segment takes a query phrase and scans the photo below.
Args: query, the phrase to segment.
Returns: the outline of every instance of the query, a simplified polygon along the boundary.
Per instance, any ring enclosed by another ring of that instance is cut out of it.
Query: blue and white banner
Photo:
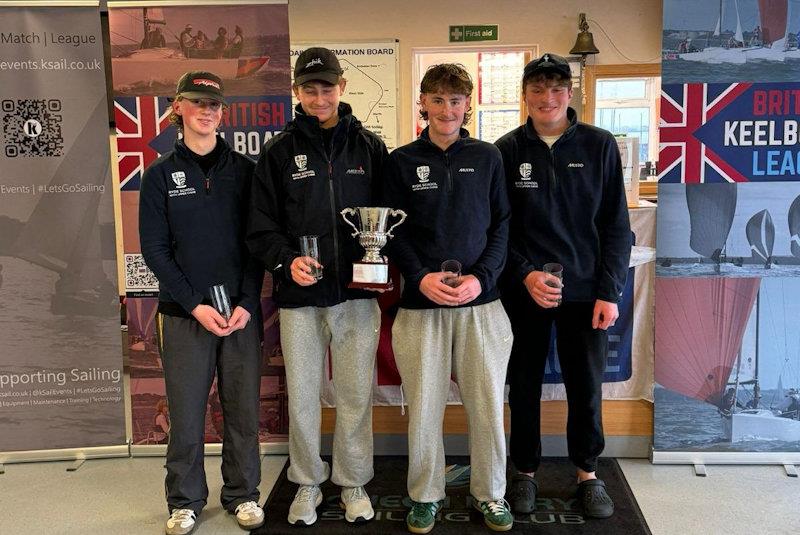
[[[667,84],[662,87],[660,130],[659,177],[661,182],[678,183],[769,181],[800,181],[800,83],[747,83],[713,84],[697,83],[693,84]]]

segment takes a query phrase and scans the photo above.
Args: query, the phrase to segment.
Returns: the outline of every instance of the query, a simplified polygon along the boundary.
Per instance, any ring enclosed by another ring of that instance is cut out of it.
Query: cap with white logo
[[[555,73],[565,79],[571,79],[571,70],[568,62],[562,57],[558,55],[550,53],[545,53],[540,57],[531,61],[524,67],[523,80],[526,80],[540,73]]]
[[[337,57],[331,50],[321,47],[313,47],[305,50],[299,55],[296,61],[294,69],[294,84],[299,85],[311,81],[321,81],[333,84],[339,83],[343,71]]]
[[[184,74],[178,82],[176,90],[176,98],[180,97],[188,99],[200,99],[205,98],[215,100],[227,105],[224,96],[224,86],[221,78],[212,73],[204,71],[191,71]]]

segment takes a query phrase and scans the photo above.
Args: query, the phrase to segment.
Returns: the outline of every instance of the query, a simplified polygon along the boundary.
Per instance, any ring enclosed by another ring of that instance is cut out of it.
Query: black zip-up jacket
[[[169,315],[187,317],[198,304],[211,304],[209,288],[217,284],[226,284],[233,306],[240,305],[253,316],[259,308],[264,269],[257,260],[249,255],[245,243],[246,219],[254,163],[246,157],[233,151],[219,135],[216,142],[222,146],[217,164],[205,174],[182,140],[176,141],[174,149],[158,158],[144,173],[140,193],[139,216],[139,230],[142,253],[146,263],[159,280],[159,311]]]
[[[339,120],[332,133],[331,154],[327,153],[319,120],[314,116],[307,115],[297,105],[295,119],[289,122],[284,130],[265,144],[255,169],[247,243],[251,251],[274,275],[274,298],[278,307],[291,308],[307,306],[328,307],[352,299],[377,297],[374,292],[346,288],[352,280],[352,265],[366,254],[356,237],[351,237],[352,230],[339,213],[346,207],[374,206],[381,171],[387,152],[384,144],[378,136],[364,128],[354,116],[348,104],[340,103],[338,110]],[[298,239],[304,235],[318,235],[323,277],[315,284],[305,287],[296,284],[291,277],[290,268],[292,261],[300,255]]]
[[[460,138],[444,151],[430,141],[427,127],[417,140],[395,150],[389,157],[384,175],[385,205],[407,212],[407,220],[394,230],[395,237],[389,240],[386,249],[390,258],[398,265],[406,281],[400,306],[414,309],[443,307],[427,299],[419,290],[420,281],[427,273],[440,271],[442,262],[449,259],[458,260],[462,265],[462,275],[472,274],[480,281],[482,292],[476,299],[462,306],[477,306],[499,298],[497,283],[505,262],[510,212],[506,190],[501,156],[496,146],[468,137],[468,132],[462,128]]]
[[[525,292],[522,282],[527,274],[550,262],[558,262],[564,266],[564,282],[563,297],[565,301],[593,301],[598,299],[615,303],[619,301],[627,276],[631,245],[631,236],[620,156],[616,140],[610,132],[577,121],[575,111],[570,107],[567,114],[571,124],[551,148],[537,135],[530,118],[527,123],[503,136],[496,143],[503,156],[512,213],[505,282],[512,293]]]

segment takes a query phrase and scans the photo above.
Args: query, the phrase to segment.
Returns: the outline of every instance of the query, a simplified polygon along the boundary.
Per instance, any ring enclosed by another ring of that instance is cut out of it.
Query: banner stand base
[[[701,468],[705,472],[705,465],[719,464],[724,465],[757,465],[762,464],[783,465],[789,477],[793,477],[791,471],[797,472],[793,465],[800,465],[800,452],[732,452],[686,451],[682,452],[670,451],[659,451],[651,450],[651,463],[656,464],[675,464],[694,465],[697,476],[701,475],[696,469]]]
[[[89,459],[93,459],[130,457],[129,444],[122,445],[81,448],[74,448],[47,450],[35,450],[11,452],[0,452],[0,465],[28,462],[57,461],[80,461],[80,464]],[[75,466],[73,463],[72,470],[76,470],[80,465]]]
[[[85,459],[76,459],[66,470],[66,471],[71,472],[76,471],[85,463]]]
[[[694,464],[694,471],[696,476],[701,477],[706,477],[707,475],[706,468],[704,464]]]

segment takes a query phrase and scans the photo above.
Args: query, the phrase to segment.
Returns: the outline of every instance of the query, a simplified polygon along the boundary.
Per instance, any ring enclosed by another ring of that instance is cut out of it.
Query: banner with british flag
[[[121,191],[139,191],[142,172],[161,154],[171,150],[178,134],[177,128],[169,123],[171,101],[168,97],[150,96],[121,96],[114,99],[117,148],[117,163],[119,174],[119,183]],[[234,150],[256,159],[260,153],[261,147],[271,136],[280,131],[291,116],[291,96],[287,95],[237,96],[227,98],[228,105],[224,110],[219,132]]]
[[[800,180],[800,83],[758,83],[740,82],[724,84],[711,83],[667,84],[662,87],[660,123],[659,181],[667,183],[712,183],[762,181],[791,181]]]
[[[289,28],[287,3],[277,2],[190,6],[131,2],[109,6],[116,156],[114,163],[120,190],[124,254],[125,303],[127,314],[134,454],[163,445],[167,437],[157,424],[161,414],[168,422],[169,410],[164,398],[163,372],[155,326],[158,281],[142,259],[138,233],[138,203],[143,172],[158,158],[172,149],[179,133],[169,120],[177,80],[188,70],[212,71],[224,81],[226,102],[218,132],[234,150],[257,160],[264,143],[284,129],[291,117]],[[279,342],[278,312],[272,299],[272,280],[267,274],[262,295],[264,337],[260,403],[261,414],[260,442],[278,443],[286,441],[288,426],[287,400],[283,362]],[[221,441],[221,408],[213,386],[204,430],[207,443]]]

